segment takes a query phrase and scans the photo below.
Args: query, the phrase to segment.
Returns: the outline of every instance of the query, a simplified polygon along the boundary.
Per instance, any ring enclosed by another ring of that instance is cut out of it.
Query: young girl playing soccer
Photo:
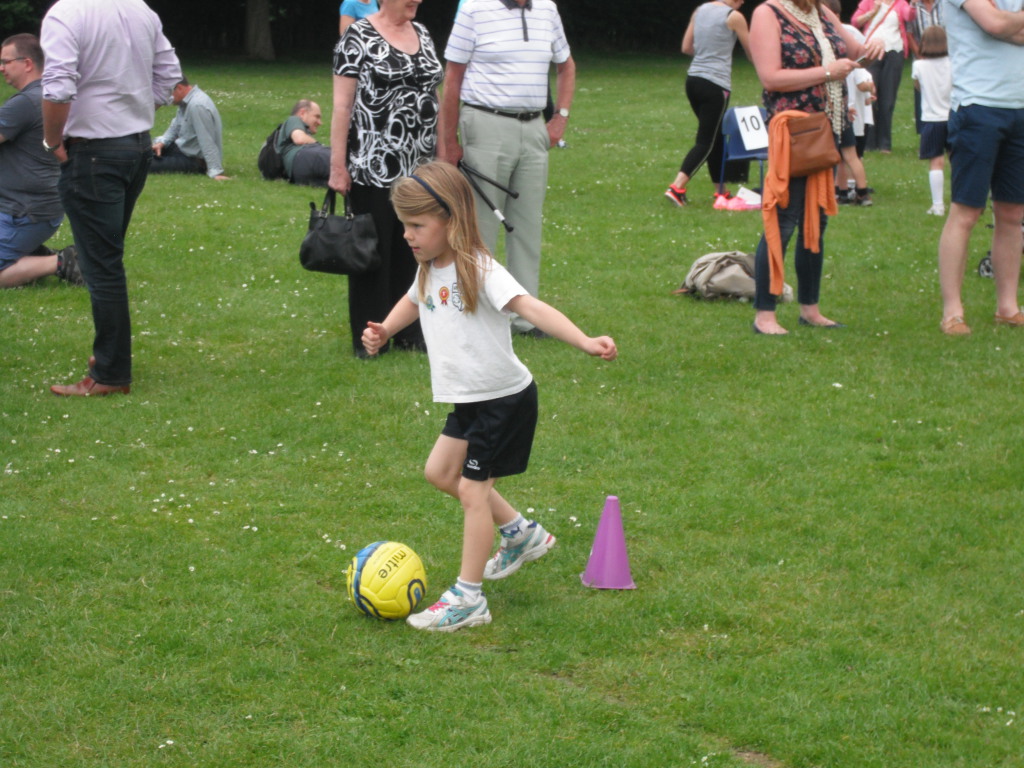
[[[482,589],[483,579],[502,579],[549,551],[556,539],[535,522],[524,519],[495,489],[496,478],[525,472],[532,445],[537,416],[537,390],[531,374],[513,352],[508,314],[516,313],[546,333],[601,359],[614,360],[618,352],[610,336],[588,337],[561,312],[528,294],[487,251],[477,229],[473,191],[454,165],[433,161],[394,183],[390,197],[419,267],[417,280],[382,323],[369,322],[361,337],[367,353],[374,356],[393,335],[419,318],[427,345],[434,401],[455,404],[425,464],[426,480],[460,501],[464,511],[463,547],[459,579],[429,608],[406,619],[416,629],[448,632],[492,621]],[[489,560],[496,525],[500,528],[502,545]]]
[[[952,85],[950,60],[948,54],[946,33],[942,26],[934,25],[923,30],[919,50],[919,58],[912,64],[912,77],[921,93],[922,113],[919,158],[929,161],[929,184],[933,204],[926,213],[938,216],[945,216],[944,196],[944,163],[947,141],[947,121],[950,110]]]

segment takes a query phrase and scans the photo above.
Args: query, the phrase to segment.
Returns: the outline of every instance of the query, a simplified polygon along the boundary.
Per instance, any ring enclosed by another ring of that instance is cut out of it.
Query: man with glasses
[[[152,155],[151,131],[156,105],[169,104],[173,87],[182,79],[181,68],[172,46],[164,35],[159,17],[141,0],[58,0],[43,18],[41,41],[47,60],[43,76],[43,146],[62,162],[58,189],[73,232],[85,281],[89,289],[95,333],[88,374],[75,384],[51,386],[52,393],[62,396],[95,396],[129,392],[132,379],[132,338],[124,253],[125,237],[136,202],[143,189]]]
[[[58,229],[64,217],[57,189],[58,162],[42,148],[41,83],[43,54],[37,38],[30,34],[19,34],[6,38],[0,47],[0,68],[7,83],[18,91],[0,109],[0,288],[17,287],[53,274],[72,284],[83,285],[73,244],[56,253],[43,245]]]

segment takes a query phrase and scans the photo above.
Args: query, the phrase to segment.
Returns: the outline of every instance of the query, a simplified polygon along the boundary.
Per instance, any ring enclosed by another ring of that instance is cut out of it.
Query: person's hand
[[[351,175],[346,167],[337,169],[332,166],[331,173],[328,182],[329,187],[344,196],[348,194],[352,186]]]
[[[549,137],[550,147],[554,147],[564,136],[565,130],[567,126],[567,119],[556,113],[546,125]]]
[[[231,179],[232,178],[226,175],[221,174],[214,177],[213,176],[214,180],[219,181],[226,181]]]
[[[363,331],[361,339],[365,350],[371,356],[375,356],[388,340],[388,336],[387,332],[382,324],[369,321],[367,324],[367,328]]]
[[[881,59],[885,53],[885,45],[882,39],[874,37],[864,43],[863,57],[869,61],[876,61]]]
[[[62,141],[61,144],[54,150],[53,155],[57,159],[58,163],[62,165],[68,161],[68,157],[67,150],[65,145]]]
[[[859,63],[847,58],[843,58],[835,61],[827,66],[827,71],[832,81],[842,81],[855,69],[860,67]]]
[[[441,161],[446,162],[458,167],[459,163],[463,157],[463,147],[456,141],[452,142],[438,143],[437,159]]]
[[[152,149],[156,157],[162,156],[162,151],[165,145],[161,142],[157,142],[152,145]]]
[[[614,360],[617,356],[617,348],[613,339],[608,336],[594,337],[588,339],[583,351],[593,356],[597,356],[607,361]]]

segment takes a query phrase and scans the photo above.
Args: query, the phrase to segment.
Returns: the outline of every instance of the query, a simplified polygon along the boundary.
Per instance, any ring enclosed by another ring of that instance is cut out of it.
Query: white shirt
[[[529,0],[522,8],[513,0],[466,0],[459,10],[445,52],[445,60],[467,65],[461,92],[462,101],[498,109],[529,111],[543,109],[547,102],[549,66],[552,62],[559,64],[569,60],[570,51],[557,9],[551,0]]]
[[[420,266],[420,270],[429,269],[426,292],[423,303],[418,300],[418,280],[414,282],[407,295],[419,308],[420,321],[428,351],[434,401],[452,403],[480,402],[514,394],[525,388],[533,380],[530,372],[514,353],[512,346],[509,314],[504,308],[514,297],[528,294],[501,264],[488,257],[481,257],[485,272],[475,313],[466,313],[461,297],[454,263],[446,267]]]
[[[155,105],[170,104],[172,87],[183,77],[173,48],[164,35],[158,16],[142,0],[60,0],[50,8],[42,23],[40,38],[47,62],[42,77],[44,100],[71,104],[64,136],[92,139],[121,137],[150,130],[153,126]]]
[[[952,71],[949,56],[937,58],[924,58],[913,61],[912,76],[920,85],[922,113],[921,118],[923,122],[947,122],[951,106],[952,78]]]

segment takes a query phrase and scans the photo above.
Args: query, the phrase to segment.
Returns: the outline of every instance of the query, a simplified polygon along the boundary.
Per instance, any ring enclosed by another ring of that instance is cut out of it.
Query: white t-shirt
[[[873,105],[866,102],[872,92],[859,90],[858,85],[873,81],[871,74],[866,68],[859,68],[851,71],[847,78],[847,84],[849,99],[849,106],[855,110],[853,124],[854,134],[859,137],[865,135],[865,125],[874,125],[873,116]]]
[[[903,52],[904,48],[899,18],[895,9],[890,10],[892,3],[887,4],[879,4],[879,10],[865,31],[866,36],[883,40],[885,52],[896,51]]]
[[[474,313],[465,312],[454,263],[442,268],[420,265],[419,270],[429,269],[426,294],[421,304],[418,294],[418,280],[414,282],[407,295],[419,308],[420,321],[428,351],[434,402],[468,403],[485,401],[515,394],[530,384],[533,376],[513,352],[509,314],[504,308],[514,297],[528,294],[502,265],[489,257],[480,256],[484,276],[476,309]]]
[[[848,106],[855,111],[853,122],[854,136],[861,137],[865,135],[865,125],[874,125],[872,105],[866,102],[870,92],[861,91],[856,87],[865,82],[874,81],[867,67],[854,68],[846,78],[846,84],[848,95]],[[864,34],[854,26],[847,24],[843,24],[843,28],[858,42],[862,44],[866,41]]]
[[[952,82],[952,71],[949,56],[937,58],[925,58],[914,60],[912,67],[912,78],[920,84],[921,98],[922,122],[947,122],[951,106]]]

